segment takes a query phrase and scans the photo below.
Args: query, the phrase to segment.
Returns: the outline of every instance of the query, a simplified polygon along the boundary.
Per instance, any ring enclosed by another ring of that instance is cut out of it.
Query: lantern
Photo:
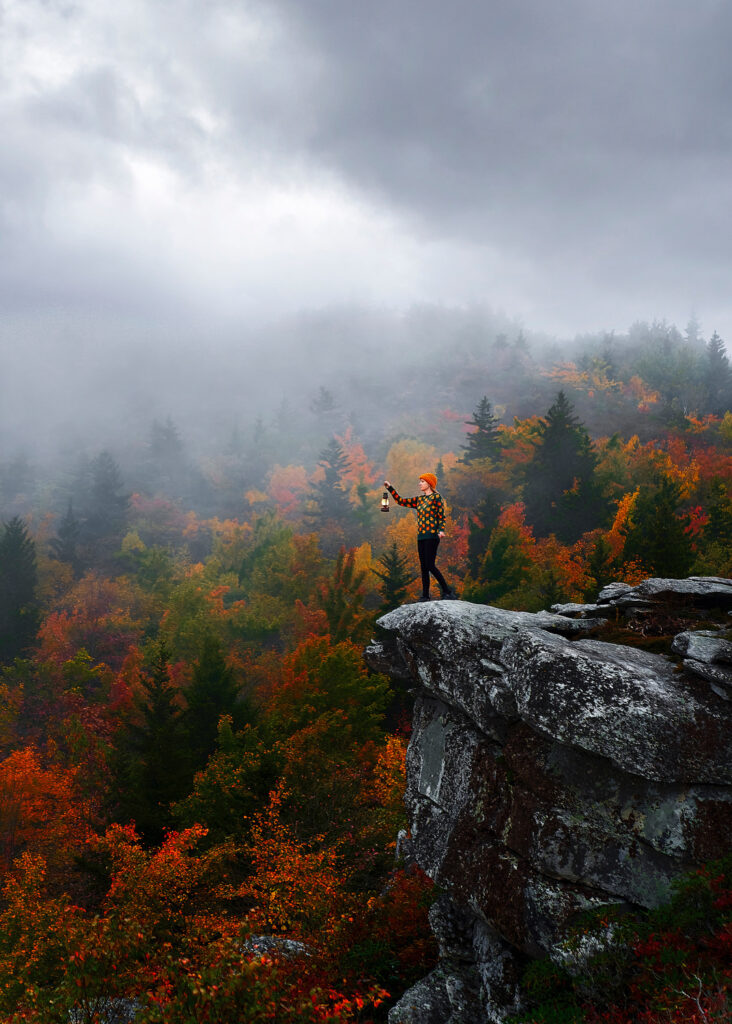
[[[389,512],[390,508],[388,492],[384,491],[381,501],[381,512]]]

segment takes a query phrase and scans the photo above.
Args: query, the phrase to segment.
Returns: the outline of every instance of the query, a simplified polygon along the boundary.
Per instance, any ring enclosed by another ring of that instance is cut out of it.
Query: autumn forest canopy
[[[463,599],[533,612],[559,602],[590,600],[613,579],[635,583],[648,576],[732,575],[732,370],[722,339],[692,321],[683,331],[665,323],[635,324],[626,334],[581,337],[563,350],[483,317],[442,319],[425,314],[409,323],[410,345],[379,349],[329,330],[320,348],[315,331],[302,372],[251,371],[241,353],[230,364],[200,355],[211,416],[197,398],[190,412],[154,399],[108,422],[42,443],[7,432],[0,444],[0,764],[0,1019],[50,1023],[102,999],[135,998],[143,1022],[381,1020],[392,1001],[430,968],[436,955],[427,924],[430,881],[395,860],[410,723],[410,695],[363,664],[362,651],[379,615],[419,595],[414,516],[405,510],[379,511],[385,477],[404,495],[416,494],[419,473],[434,471],[449,514],[439,562]],[[258,401],[236,403],[237,381]]]

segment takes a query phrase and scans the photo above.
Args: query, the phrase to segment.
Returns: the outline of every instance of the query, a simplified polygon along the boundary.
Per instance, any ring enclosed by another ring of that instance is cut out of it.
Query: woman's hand
[[[391,486],[390,482],[387,480],[384,481],[384,485],[386,488],[390,488]]]
[[[446,536],[446,535],[443,530],[438,532],[438,536],[440,539],[444,539]]]

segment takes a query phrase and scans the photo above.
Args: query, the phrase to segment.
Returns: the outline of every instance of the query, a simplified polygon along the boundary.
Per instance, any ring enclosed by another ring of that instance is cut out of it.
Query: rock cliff
[[[407,806],[410,829],[401,846],[438,885],[441,894],[431,910],[431,923],[441,949],[438,970],[409,991],[391,1012],[390,1023],[501,1022],[519,1007],[518,978],[527,958],[557,953],[564,930],[578,912],[608,903],[652,907],[662,901],[673,878],[729,849],[732,832],[732,645],[729,634],[732,581],[712,577],[677,581],[649,579],[636,588],[612,583],[589,605],[556,605],[551,612],[522,613],[456,601],[405,606],[383,617],[365,658],[372,667],[405,681],[415,694],[413,732],[407,756]],[[668,637],[667,654],[615,641],[619,634],[643,644],[664,631]]]

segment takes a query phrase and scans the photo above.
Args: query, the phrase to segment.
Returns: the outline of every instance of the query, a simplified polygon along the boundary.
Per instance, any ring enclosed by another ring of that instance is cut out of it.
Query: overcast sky
[[[706,337],[715,329],[732,340],[732,4],[718,0],[376,0],[0,0],[0,296],[6,345],[61,321],[60,341],[73,324],[94,322],[100,334],[199,323],[231,327],[311,308],[352,303],[398,308],[426,302],[459,305],[479,302],[517,317],[530,329],[561,335],[627,328],[635,319],[665,318],[683,327],[695,311]]]

